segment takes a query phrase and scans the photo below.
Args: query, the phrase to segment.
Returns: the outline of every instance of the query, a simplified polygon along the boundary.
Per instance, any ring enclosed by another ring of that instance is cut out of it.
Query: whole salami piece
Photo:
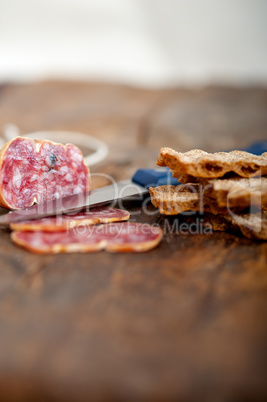
[[[100,223],[107,223],[119,221],[125,221],[129,219],[130,215],[129,211],[107,207],[95,207],[97,208],[92,208],[88,211],[82,212],[42,218],[33,220],[28,220],[22,221],[15,223],[9,225],[12,230],[27,231],[37,231],[54,232],[65,231],[77,226],[86,225],[92,225]]]
[[[101,225],[77,227],[65,232],[46,232],[16,231],[11,233],[11,237],[14,242],[24,248],[30,251],[43,254],[56,253],[87,252],[93,252],[105,249],[111,252],[145,252],[157,246],[162,238],[162,231],[160,228],[146,224],[131,222],[123,222],[121,223],[112,223]]]
[[[64,145],[45,140],[35,140],[21,137],[17,137],[4,145],[0,153],[0,206],[11,209],[21,209],[26,208],[35,203],[80,193],[89,190],[89,170],[84,161],[81,151],[75,146],[71,144]]]

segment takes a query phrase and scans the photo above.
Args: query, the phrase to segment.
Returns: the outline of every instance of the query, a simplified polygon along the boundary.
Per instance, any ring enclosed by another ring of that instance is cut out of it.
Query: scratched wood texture
[[[122,205],[132,213],[132,220],[159,224],[167,231],[159,248],[143,254],[113,254],[105,253],[37,256],[21,249],[11,243],[9,230],[0,229],[0,401],[87,401],[91,400],[168,401],[255,401],[267,400],[267,243],[254,242],[231,233],[205,233],[191,234],[179,231],[178,218],[164,218],[148,203],[144,213],[141,202],[127,201]],[[93,135],[105,141],[110,146],[110,154],[106,160],[92,168],[95,186],[104,185],[106,179],[98,174],[109,174],[117,180],[129,177],[138,167],[154,167],[157,154],[161,146],[170,146],[183,151],[198,147],[210,151],[244,147],[257,140],[266,139],[267,125],[267,89],[213,87],[194,89],[146,90],[117,85],[90,83],[44,82],[24,85],[4,85],[0,87],[0,130],[8,123],[18,124],[22,134],[39,130],[76,130]]]

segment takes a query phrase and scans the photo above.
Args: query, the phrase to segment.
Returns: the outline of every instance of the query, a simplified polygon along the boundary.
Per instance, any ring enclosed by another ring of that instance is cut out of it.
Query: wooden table
[[[158,248],[143,254],[111,254],[104,252],[92,254],[48,255],[40,256],[29,253],[11,244],[9,231],[1,229],[0,254],[0,401],[29,401],[50,400],[55,401],[124,400],[169,401],[176,400],[221,401],[244,400],[248,401],[267,400],[267,267],[266,262],[267,244],[253,241],[228,233],[200,234],[191,235],[168,231]],[[109,158],[92,168],[92,172],[112,175],[116,180],[130,177],[138,167],[154,167],[157,155],[161,146],[170,146],[182,151],[198,147],[210,151],[244,147],[254,141],[266,138],[267,122],[267,90],[259,88],[246,88],[209,87],[202,89],[179,89],[157,90],[136,89],[124,86],[92,83],[46,82],[26,85],[5,85],[0,88],[0,128],[7,123],[15,123],[21,128],[21,134],[38,130],[76,130],[93,135],[105,141],[110,148]],[[125,202],[123,206],[133,213],[132,220],[172,226],[178,218],[163,218],[152,206],[148,206],[150,215],[143,213],[138,202]],[[105,185],[105,180],[95,176],[94,186]]]

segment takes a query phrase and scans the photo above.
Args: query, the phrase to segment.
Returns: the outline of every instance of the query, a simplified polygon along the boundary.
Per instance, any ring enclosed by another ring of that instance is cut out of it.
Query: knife
[[[125,180],[103,187],[95,189],[94,190],[44,202],[22,210],[12,211],[4,215],[0,216],[0,225],[7,225],[27,219],[32,220],[44,217],[57,215],[62,213],[69,214],[86,209],[88,210],[92,207],[103,205],[126,198],[139,199],[148,192],[149,187],[154,187],[168,184],[175,185],[179,184],[178,180],[172,177],[171,171],[167,168],[160,168],[158,169],[141,169],[137,170],[132,179]],[[256,155],[260,155],[264,152],[267,152],[267,142],[258,142],[243,150],[248,152],[252,152]]]

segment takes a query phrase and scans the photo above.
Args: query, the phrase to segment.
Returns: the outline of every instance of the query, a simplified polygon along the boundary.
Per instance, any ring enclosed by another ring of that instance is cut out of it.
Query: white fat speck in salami
[[[4,145],[0,153],[0,206],[11,209],[18,209],[30,207],[34,202],[41,202],[75,194],[89,190],[89,172],[88,168],[85,164],[82,154],[78,148],[70,143],[65,146],[50,141],[40,140],[34,140],[27,138],[17,137]]]
[[[13,180],[13,186],[18,189],[20,188],[21,184],[21,174],[18,168],[16,167],[14,172],[12,182]]]
[[[71,174],[69,173],[67,173],[65,177],[66,180],[68,181],[72,181],[73,179]]]
[[[33,220],[27,220],[11,224],[10,225],[11,230],[28,231],[39,231],[54,232],[65,231],[71,228],[83,225],[92,225],[100,223],[108,223],[112,222],[125,221],[129,219],[130,215],[131,214],[127,211],[113,208],[105,207],[100,207],[96,208],[91,208],[89,211],[72,214],[49,217]]]
[[[158,245],[162,237],[162,229],[145,224],[130,222],[123,222],[121,223],[111,223],[104,225],[100,225],[77,227],[65,232],[38,232],[16,231],[11,234],[12,240],[17,244],[30,251],[44,254],[49,253],[93,252],[104,249],[111,252],[142,252],[150,250]]]

